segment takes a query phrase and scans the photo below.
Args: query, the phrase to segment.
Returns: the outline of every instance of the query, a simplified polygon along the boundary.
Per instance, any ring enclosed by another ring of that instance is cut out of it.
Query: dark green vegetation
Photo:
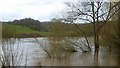
[[[50,36],[54,37],[52,36],[63,37],[72,37],[81,36],[85,36],[82,34],[83,33],[79,31],[77,27],[73,24],[64,23],[59,21],[60,22],[56,21],[58,22],[41,22],[28,18],[20,20],[16,20],[12,22],[3,22],[3,38],[10,38],[12,37],[21,38],[25,37],[23,38],[30,37],[52,37]],[[78,26],[84,29],[87,33],[87,35],[91,35],[92,34],[91,29],[89,26],[91,25],[89,24],[77,24]],[[87,30],[88,28],[90,30]],[[87,26],[87,29],[86,28]]]
[[[24,26],[17,25],[5,24],[1,24],[3,25],[2,28],[2,34],[3,38],[12,38],[13,37],[20,38],[25,37],[23,38],[30,37],[39,37],[48,35],[48,33],[47,32],[43,32],[37,31],[28,27]]]
[[[2,29],[2,34],[3,38],[10,38],[14,37],[17,38],[21,38],[34,37],[44,37],[48,36],[46,37],[53,36],[66,36],[64,35],[69,36],[73,36],[77,34],[77,33],[73,31],[61,32],[42,32],[29,28],[25,26],[15,25],[7,24],[3,24]]]
[[[80,24],[76,24],[76,25],[69,23],[64,23],[59,21],[53,22],[41,22],[41,23],[38,21],[28,18],[20,20],[16,20],[12,22],[3,22],[3,32],[2,34],[3,38],[12,38],[10,37],[20,38],[35,37],[52,37],[50,36],[55,37],[73,37],[84,36],[84,34],[75,26],[78,26],[85,32],[87,36],[91,36],[93,35],[92,24],[88,23]],[[109,32],[109,28],[114,29],[112,28],[116,26],[110,27],[113,25],[115,25],[115,22],[108,22],[108,24],[104,25],[106,26],[102,28],[100,32],[101,35],[106,34],[108,31],[108,34],[110,34]],[[101,25],[101,23],[98,24]],[[30,20],[30,24],[29,22]],[[28,22],[25,22],[26,21]]]
[[[18,25],[25,26],[38,31],[46,31],[46,28],[44,28],[47,24],[47,22],[40,22],[37,20],[35,20],[30,18],[26,18],[24,19],[16,20],[8,22],[4,22],[2,23],[7,23],[15,25]]]

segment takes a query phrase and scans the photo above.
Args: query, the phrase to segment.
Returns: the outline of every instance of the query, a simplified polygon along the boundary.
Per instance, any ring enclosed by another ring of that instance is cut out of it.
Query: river
[[[98,60],[96,63],[94,60],[94,47],[92,41],[91,43],[91,47],[92,51],[91,52],[87,52],[83,53],[81,50],[81,47],[85,49],[86,50],[84,43],[86,43],[84,38],[59,38],[61,37],[57,38],[50,37],[52,38],[45,37],[41,37],[39,38],[22,38],[16,39],[12,38],[9,40],[5,40],[1,46],[1,53],[0,53],[2,57],[1,62],[6,61],[6,64],[9,65],[9,64],[13,66],[116,66],[117,64],[117,59],[118,59],[116,54],[115,54],[111,51],[110,51],[109,47],[105,46],[100,46],[99,51]],[[77,45],[78,46],[73,46],[69,43],[66,43],[65,39],[68,39]],[[69,50],[75,50],[73,49],[77,50],[76,52],[72,52]]]

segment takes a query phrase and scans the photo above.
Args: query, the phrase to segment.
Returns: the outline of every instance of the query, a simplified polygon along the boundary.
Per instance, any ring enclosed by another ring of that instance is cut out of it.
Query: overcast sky
[[[60,14],[62,10],[63,10],[65,6],[64,2],[67,1],[71,1],[69,0],[0,0],[0,21],[11,21],[17,19],[27,18],[31,18],[36,19],[40,21],[47,21],[55,17]]]
[[[60,14],[64,9],[65,5],[64,2],[71,1],[76,1],[74,0],[0,0],[0,21],[11,21],[16,19],[31,18],[41,21],[48,21]],[[81,1],[83,1],[81,0],[79,0]],[[86,0],[83,0],[84,1]]]

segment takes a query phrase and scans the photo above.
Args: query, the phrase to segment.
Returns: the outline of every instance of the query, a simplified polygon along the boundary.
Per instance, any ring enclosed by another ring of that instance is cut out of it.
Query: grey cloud
[[[49,20],[53,18],[54,17],[56,17],[54,16],[60,13],[57,13],[61,10],[60,9],[64,8],[63,5],[63,4],[65,0],[24,0],[18,1],[19,2],[21,2],[16,4],[13,2],[11,2],[12,1],[13,1],[18,2],[17,1],[18,0],[12,0],[10,1],[10,4],[9,3],[7,3],[8,5],[6,6],[3,4],[2,6],[6,8],[4,9],[0,9],[1,10],[3,11],[0,11],[0,15],[2,18],[0,20],[6,20],[4,21],[9,20],[20,19],[22,18],[29,17],[43,21],[44,20]],[[13,5],[12,4],[12,3],[15,4]],[[10,8],[9,5],[11,6]]]

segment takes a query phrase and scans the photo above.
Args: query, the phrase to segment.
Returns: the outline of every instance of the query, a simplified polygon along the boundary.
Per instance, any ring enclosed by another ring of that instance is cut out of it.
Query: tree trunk
[[[92,8],[93,16],[93,25],[94,37],[94,43],[95,47],[94,56],[94,61],[97,62],[98,62],[98,58],[99,50],[99,42],[98,44],[99,40],[99,36],[97,31],[98,29],[98,20],[99,22],[98,15],[99,10],[98,12],[97,10],[97,21],[96,23],[95,16],[96,18],[95,13],[94,2],[91,2],[92,6],[91,4]]]
[[[120,41],[120,3],[118,6],[118,37]],[[120,68],[120,51],[119,53],[120,47],[120,43],[119,41],[117,46],[118,50],[118,64],[119,68]]]
[[[99,35],[97,35],[99,34],[95,35],[94,42],[95,48],[94,57],[94,61],[97,62],[98,62],[99,49],[99,42],[98,44],[99,39]]]

